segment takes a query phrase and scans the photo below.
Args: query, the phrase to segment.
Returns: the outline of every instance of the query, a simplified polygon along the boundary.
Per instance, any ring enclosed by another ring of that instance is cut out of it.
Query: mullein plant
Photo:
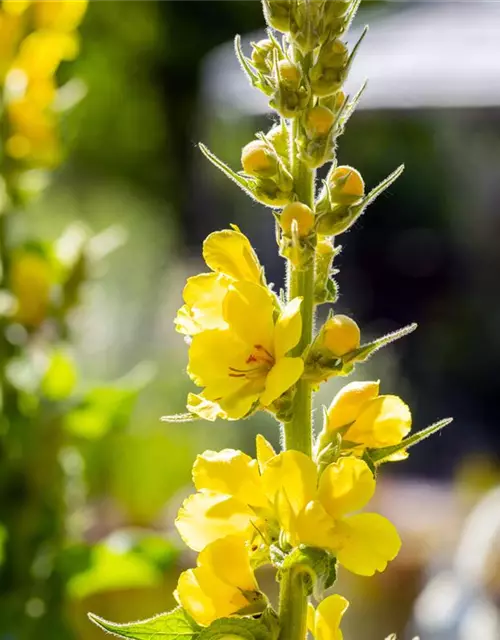
[[[70,92],[58,83],[57,72],[62,62],[76,58],[79,48],[78,27],[87,9],[87,0],[3,0],[0,5],[0,261],[1,271],[0,312],[0,392],[2,409],[0,420],[0,537],[2,541],[0,568],[0,638],[66,637],[62,619],[65,581],[60,558],[65,543],[68,494],[63,461],[64,446],[63,417],[79,405],[72,396],[76,380],[75,367],[67,347],[70,339],[68,316],[77,304],[88,274],[91,259],[89,237],[75,228],[51,243],[32,237],[27,230],[24,207],[46,182],[46,176],[63,161],[63,146],[60,139],[62,111]]]
[[[323,595],[335,585],[338,567],[365,577],[384,571],[400,550],[401,542],[395,526],[382,515],[365,510],[375,492],[377,476],[383,464],[407,458],[409,448],[452,422],[447,418],[411,436],[411,410],[399,396],[381,393],[379,381],[350,382],[339,391],[325,411],[319,436],[313,437],[312,395],[323,382],[334,376],[347,376],[378,349],[416,329],[414,324],[372,341],[362,342],[360,329],[353,319],[330,311],[325,323],[315,331],[316,307],[337,302],[334,261],[340,250],[337,237],[349,230],[371,202],[394,182],[404,168],[400,167],[368,193],[358,170],[337,163],[336,144],[361,96],[362,89],[351,99],[342,89],[362,37],[350,51],[343,40],[361,0],[264,0],[264,13],[268,25],[267,38],[252,44],[251,56],[246,58],[236,37],[236,54],[251,84],[266,95],[277,119],[268,133],[260,132],[242,149],[242,170],[236,173],[201,144],[201,150],[209,160],[256,201],[272,208],[279,252],[287,261],[286,290],[278,293],[270,286],[250,241],[237,226],[210,234],[202,245],[207,271],[188,279],[175,323],[189,344],[188,374],[201,391],[187,396],[188,413],[165,418],[172,423],[193,420],[242,420],[261,410],[272,414],[281,429],[282,451],[276,452],[261,434],[257,436],[255,459],[238,450],[206,451],[194,463],[193,480],[197,491],[184,502],[175,522],[186,545],[198,553],[196,567],[181,573],[175,595],[179,607],[148,620],[119,625],[90,614],[91,619],[105,630],[126,638],[167,637],[303,640],[308,630],[316,640],[341,640],[340,622],[350,603],[340,594]],[[257,581],[254,570],[263,565],[273,566],[279,583],[279,604],[275,610]],[[330,162],[330,168],[321,186],[316,182],[316,170]]]

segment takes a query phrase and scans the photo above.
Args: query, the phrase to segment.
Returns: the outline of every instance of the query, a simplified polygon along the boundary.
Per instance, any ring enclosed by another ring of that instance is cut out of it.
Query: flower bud
[[[309,2],[295,2],[291,13],[290,30],[291,41],[300,48],[303,53],[307,53],[313,51],[328,35],[328,31],[325,27],[324,12],[324,2],[315,0]]]
[[[342,18],[346,16],[350,9],[353,0],[331,0],[326,3],[325,10],[325,15],[327,20],[334,18]]]
[[[357,419],[367,402],[378,396],[379,392],[379,382],[372,381],[360,382],[356,381],[348,384],[341,389],[334,398],[329,407],[327,413],[327,420],[325,426],[325,430],[329,432],[335,431],[354,422]]]
[[[344,105],[346,99],[346,95],[341,89],[332,95],[320,99],[320,105],[329,108],[336,115]]]
[[[241,160],[242,166],[246,174],[256,177],[268,178],[273,176],[277,173],[278,167],[278,162],[271,150],[262,140],[253,140],[242,149]]]
[[[283,162],[287,165],[289,162],[289,133],[285,122],[283,119],[280,124],[276,125],[266,134],[266,138],[278,153]]]
[[[286,59],[278,61],[278,75],[280,80],[287,84],[289,88],[298,89],[300,85],[301,81],[301,73],[299,67],[293,63]]]
[[[278,62],[275,70],[275,91],[270,101],[270,106],[276,110],[284,118],[292,118],[297,116],[299,112],[305,109],[309,101],[310,93],[308,86],[303,81],[302,75],[299,67],[287,59],[283,59]]]
[[[292,226],[294,220],[297,225],[297,230],[299,237],[307,236],[313,230],[315,217],[311,209],[305,204],[299,202],[295,202],[288,205],[284,208],[280,217],[280,224],[283,231],[287,236],[292,236]]]
[[[290,0],[263,0],[264,15],[267,22],[271,27],[285,33],[289,31],[291,16],[291,6],[292,4]]]
[[[365,187],[363,179],[359,172],[354,168],[347,166],[340,166],[333,170],[328,178],[331,199],[334,203],[345,204],[349,205],[357,203],[365,196]]]
[[[17,301],[17,310],[14,317],[20,323],[31,328],[36,328],[44,321],[49,311],[51,291],[54,280],[53,268],[46,256],[40,253],[26,249],[22,249],[14,253],[10,273],[10,288]]]
[[[307,112],[303,120],[304,122],[305,138],[301,143],[301,159],[311,168],[315,168],[319,167],[332,158],[333,150],[333,137],[334,133],[333,128],[335,121],[335,116],[327,107],[321,106],[316,106]]]
[[[323,106],[316,106],[307,112],[305,119],[305,129],[308,135],[312,138],[326,136],[329,132],[334,122],[335,118],[331,110]]]
[[[252,52],[251,61],[254,67],[263,73],[269,73],[272,68],[273,60],[273,51],[275,47],[274,43],[268,39],[262,39],[256,43],[252,43],[253,52]]]
[[[345,80],[348,68],[349,54],[348,50],[345,44],[339,40],[335,39],[325,43],[321,48],[316,62],[310,72],[310,81],[312,90],[314,94],[320,97],[328,96],[337,92],[341,87]]]
[[[332,265],[335,254],[335,250],[330,240],[326,238],[320,238],[317,243],[316,248],[316,261],[314,291],[314,299],[316,304],[320,304],[326,302],[335,302],[337,298],[336,284],[331,277],[331,273]]]
[[[334,356],[341,357],[350,352],[358,348],[360,344],[360,330],[355,321],[348,317],[343,315],[335,315],[328,319],[321,330],[322,338],[321,346],[331,352]]]

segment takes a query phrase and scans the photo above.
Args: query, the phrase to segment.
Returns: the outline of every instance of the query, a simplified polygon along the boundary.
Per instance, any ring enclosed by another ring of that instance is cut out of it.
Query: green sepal
[[[261,615],[260,620],[263,625],[265,625],[269,632],[272,640],[276,640],[278,638],[280,630],[279,619],[278,615],[271,606],[268,606]]]
[[[135,622],[120,624],[108,621],[92,613],[88,614],[89,619],[99,627],[105,631],[116,636],[124,638],[130,638],[138,640],[150,640],[153,638],[162,638],[168,640],[190,640],[198,637],[201,628],[182,607],[178,607],[171,611],[160,614],[151,618]]]
[[[385,335],[371,342],[361,346],[357,349],[342,357],[344,364],[362,362],[366,362],[371,355],[383,347],[401,338],[406,336],[415,331],[418,325],[415,322],[400,329]]]
[[[256,199],[251,190],[249,185],[250,181],[234,171],[207,148],[203,143],[199,143],[199,147],[201,151],[207,159],[227,177],[236,184],[253,199]]]
[[[332,580],[336,579],[336,558],[323,549],[301,545],[290,552],[282,562],[279,575],[285,572],[290,572],[296,574],[303,574],[303,578],[306,589],[307,595],[314,595],[316,599],[321,599],[323,592],[333,584]]]
[[[388,461],[387,459],[396,453],[407,449],[419,443],[450,424],[453,420],[453,418],[447,418],[437,422],[405,439],[399,444],[383,448],[367,450],[370,458],[375,465],[378,465]]]
[[[229,618],[221,618],[214,621],[209,626],[202,630],[198,637],[199,640],[221,640],[225,638],[233,640],[240,638],[243,640],[272,640],[273,637],[267,625],[262,622],[258,619],[247,617],[233,617]]]

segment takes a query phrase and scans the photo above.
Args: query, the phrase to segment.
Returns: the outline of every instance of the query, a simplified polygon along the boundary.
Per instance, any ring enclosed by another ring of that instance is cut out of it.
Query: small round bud
[[[315,217],[311,209],[303,203],[295,202],[290,204],[289,204],[284,208],[280,217],[280,224],[285,234],[291,237],[292,233],[292,224],[294,220],[297,222],[298,233],[300,237],[308,236],[312,229],[313,229]]]
[[[266,139],[268,140],[287,164],[289,161],[289,150],[288,145],[289,137],[289,133],[283,120],[282,124],[274,125],[266,135]]]
[[[322,238],[318,240],[316,247],[316,251],[319,256],[323,256],[328,257],[332,256],[334,251],[332,244],[330,240],[326,238]]]
[[[322,346],[329,350],[335,356],[340,357],[358,348],[360,344],[360,330],[355,321],[348,317],[343,315],[336,315],[327,320],[322,330],[323,337]]]
[[[333,125],[335,118],[331,110],[322,106],[316,106],[306,113],[305,127],[308,134],[312,137],[319,137],[327,135]]]
[[[337,18],[344,18],[350,10],[351,6],[351,0],[337,0],[335,1],[326,3],[325,12],[325,17],[327,21],[333,20]]]
[[[268,39],[263,39],[253,44],[253,49],[251,59],[253,66],[258,70],[264,73],[269,72],[272,62],[272,53],[275,45]]]
[[[246,145],[242,150],[241,159],[242,166],[245,172],[250,175],[256,177],[269,177],[275,175],[277,171],[277,160],[264,142],[260,140],[254,140]]]
[[[285,33],[289,31],[291,15],[291,3],[287,0],[264,0],[263,4],[264,8],[264,15],[267,22],[272,28]]]
[[[344,67],[348,60],[349,56],[349,52],[346,45],[341,40],[335,39],[335,40],[325,43],[320,51],[319,60],[322,65],[328,67],[340,68]]]
[[[280,79],[291,87],[298,88],[300,84],[301,78],[300,69],[294,64],[285,58],[284,60],[279,61],[278,66],[278,71]]]
[[[344,204],[353,204],[362,199],[365,193],[365,187],[363,179],[359,172],[355,169],[349,166],[340,166],[335,169],[329,177],[329,183],[333,201]]]

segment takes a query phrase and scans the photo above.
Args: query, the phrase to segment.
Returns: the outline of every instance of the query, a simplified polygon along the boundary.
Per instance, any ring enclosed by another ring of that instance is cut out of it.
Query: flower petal
[[[284,357],[277,361],[273,368],[269,372],[265,381],[265,390],[261,396],[260,401],[263,406],[268,406],[298,381],[302,374],[304,369],[304,361],[299,357],[295,358],[289,357]]]
[[[367,504],[373,495],[376,484],[371,471],[365,462],[357,458],[349,456],[341,458],[336,462],[329,465],[321,475],[318,488],[318,499],[332,518],[337,518],[347,513],[359,510]]]
[[[262,268],[256,255],[247,237],[239,231],[231,230],[222,230],[210,234],[203,243],[203,256],[208,266],[215,272],[221,272],[237,280],[243,280],[253,282],[258,284],[262,282]]]
[[[337,555],[339,563],[351,572],[365,576],[372,576],[377,571],[381,572],[385,570],[387,563],[396,557],[401,547],[401,540],[395,527],[391,522],[379,514],[364,513],[348,517],[338,523],[338,534],[342,539]]]
[[[412,419],[410,409],[399,397],[392,395],[383,395],[370,401],[363,409],[361,413],[345,435],[347,440],[361,444],[367,447],[376,448],[399,444],[406,435],[410,432]]]
[[[260,471],[262,474],[264,469],[267,462],[275,456],[276,456],[276,452],[272,446],[261,434],[257,434],[256,439],[256,456],[258,463]]]
[[[339,628],[343,616],[349,606],[349,602],[342,596],[334,594],[321,601],[316,610],[315,615],[315,636],[316,640],[341,640],[342,636]]]
[[[314,500],[308,503],[304,510],[301,511],[292,522],[290,534],[292,544],[303,544],[309,546],[330,549],[334,543],[334,522],[319,501]]]
[[[193,337],[189,350],[189,360],[188,373],[197,386],[208,386],[211,382],[220,381],[231,385],[241,379],[230,377],[230,367],[238,366],[246,357],[247,347],[229,330],[216,329],[199,333]],[[222,390],[219,395],[224,395]]]
[[[302,297],[297,297],[290,301],[282,311],[279,316],[275,326],[274,345],[274,352],[276,359],[280,358],[297,345],[300,339],[302,328],[302,318],[300,313],[300,309],[302,301]]]
[[[178,331],[189,335],[193,335],[203,330],[226,328],[222,313],[222,306],[224,298],[227,293],[231,279],[221,274],[211,273],[209,274],[201,274],[188,278],[183,294],[186,305],[179,310],[175,323]]]
[[[378,396],[379,390],[379,382],[372,381],[362,382],[355,381],[348,384],[341,389],[334,398],[328,410],[328,415],[327,430],[330,431],[336,430],[355,421],[358,416],[367,402]]]
[[[250,558],[245,543],[245,539],[239,536],[231,535],[215,541],[206,547],[200,554],[198,560],[199,567],[206,567],[213,571],[221,581],[239,590],[250,591],[258,589],[258,586],[250,564]]]
[[[233,496],[245,504],[256,506],[267,506],[268,502],[264,494],[260,476],[257,466],[257,462],[241,451],[230,449],[225,449],[219,452],[209,450],[198,456],[193,467],[193,480],[197,490],[205,489]]]
[[[269,354],[271,359],[273,352],[273,341],[274,329],[273,316],[274,304],[268,289],[262,286],[248,282],[237,282],[230,287],[223,304],[223,310],[224,318],[231,330],[243,343],[251,348],[258,346],[263,347]]]
[[[219,538],[232,534],[247,534],[252,531],[251,521],[256,518],[251,508],[234,497],[209,491],[202,491],[188,497],[184,502],[178,513],[175,523],[176,527],[184,542],[195,551],[201,551],[208,544]]]
[[[210,624],[217,616],[213,602],[208,595],[203,592],[198,581],[194,570],[190,569],[181,573],[174,596],[179,603],[199,624],[206,625]]]
[[[264,490],[270,502],[275,503],[280,493],[285,493],[291,508],[295,514],[299,513],[315,496],[316,491],[317,473],[316,465],[311,458],[301,452],[289,450],[279,454],[267,462],[262,477]]]

